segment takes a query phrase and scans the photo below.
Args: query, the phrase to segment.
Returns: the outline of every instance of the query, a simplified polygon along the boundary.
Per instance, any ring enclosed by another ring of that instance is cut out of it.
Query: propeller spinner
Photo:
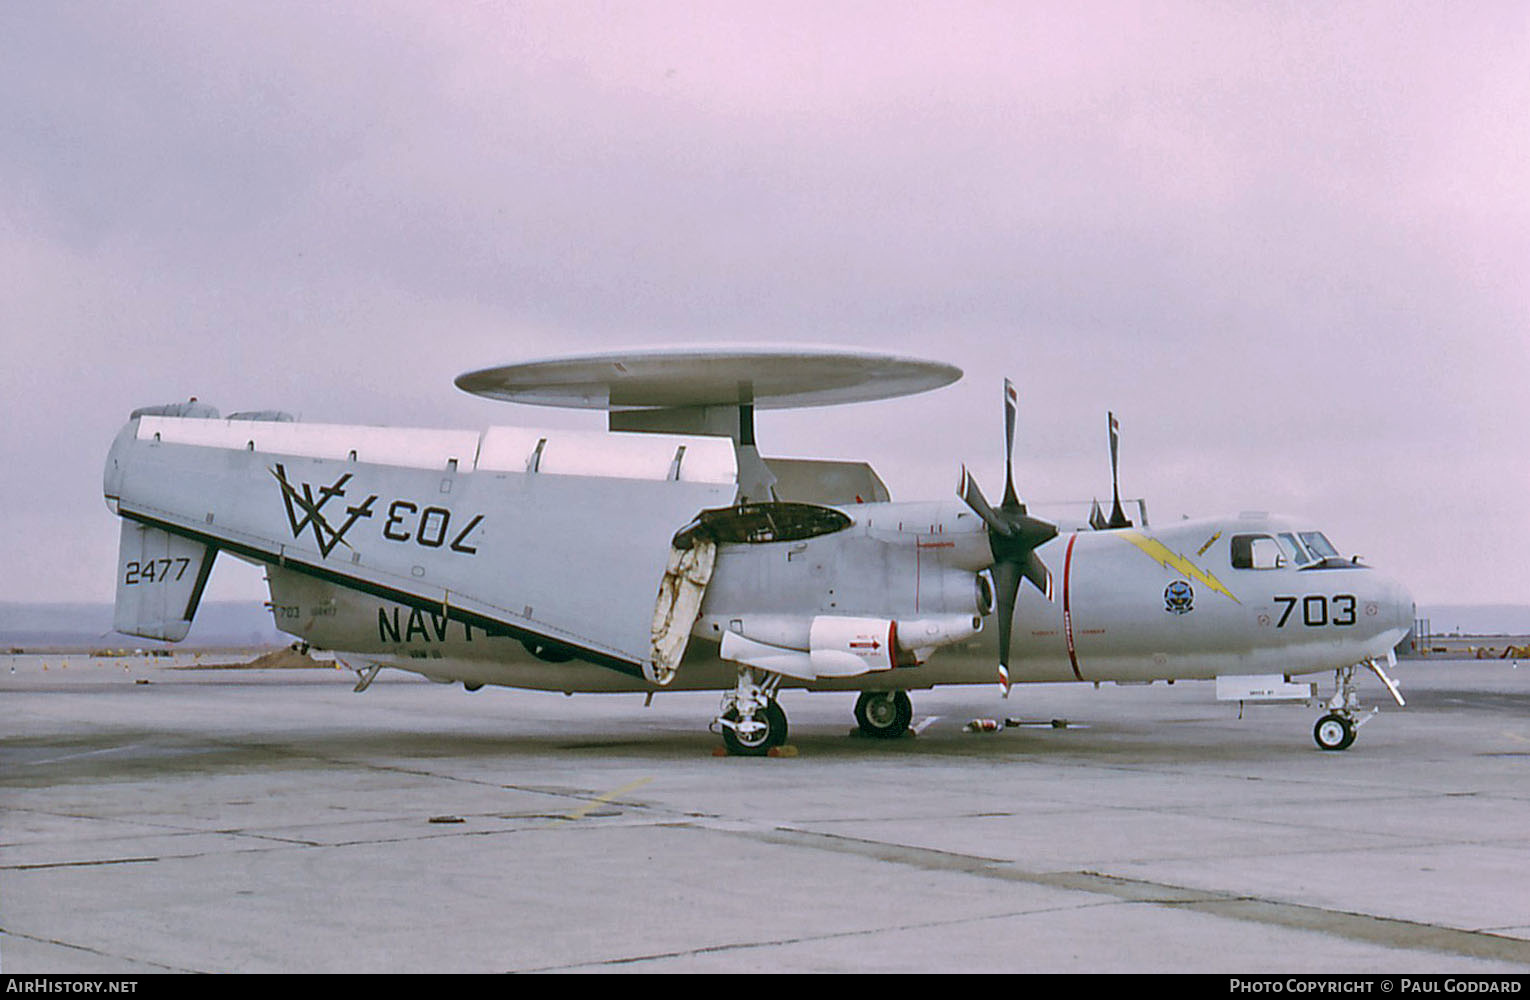
[[[1056,525],[1028,515],[1026,506],[1016,494],[1013,475],[1013,452],[1017,397],[1013,384],[1007,378],[1004,383],[1006,435],[1006,486],[1003,500],[997,510],[988,503],[972,474],[963,466],[959,496],[986,524],[994,560],[992,566],[996,595],[996,610],[999,632],[999,678],[1004,694],[1008,695],[1010,684],[1008,672],[1013,616],[1021,580],[1028,580],[1050,600],[1053,596],[1051,574],[1034,550],[1058,534]]]

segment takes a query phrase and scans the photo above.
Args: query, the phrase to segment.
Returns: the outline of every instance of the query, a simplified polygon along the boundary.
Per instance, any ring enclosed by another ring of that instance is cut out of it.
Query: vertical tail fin
[[[121,529],[114,624],[115,630],[126,634],[175,642],[185,638],[197,610],[217,553],[217,548],[170,534],[160,529],[124,520]]]

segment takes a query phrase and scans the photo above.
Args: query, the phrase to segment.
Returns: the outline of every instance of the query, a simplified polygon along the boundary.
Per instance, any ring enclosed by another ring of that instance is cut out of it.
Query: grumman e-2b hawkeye
[[[124,633],[176,642],[186,635],[218,552],[265,565],[276,626],[358,671],[360,691],[386,666],[444,681],[574,692],[722,690],[723,703],[713,725],[733,753],[762,754],[785,742],[788,723],[775,695],[783,687],[861,691],[854,716],[869,736],[901,736],[913,717],[908,691],[946,684],[1172,680],[1217,678],[1219,697],[1247,700],[1295,698],[1327,707],[1314,732],[1323,749],[1346,749],[1369,714],[1359,707],[1355,669],[1369,667],[1402,702],[1384,668],[1413,623],[1412,600],[1399,584],[1339,552],[1313,524],[1258,514],[1149,527],[1124,516],[1117,486],[1112,516],[1067,531],[1030,513],[1013,485],[1015,391],[1005,383],[1006,485],[996,507],[964,469],[956,498],[896,503],[867,464],[763,457],[755,444],[755,409],[847,403],[927,391],[954,382],[962,373],[949,365],[861,352],[733,349],[630,352],[511,365],[460,375],[458,387],[496,400],[608,410],[608,432],[496,427],[480,432],[308,424],[271,410],[222,416],[198,402],[138,409],[114,441],[104,470],[106,502],[123,519],[114,626]],[[1330,671],[1336,676],[1331,699],[1291,677]]]

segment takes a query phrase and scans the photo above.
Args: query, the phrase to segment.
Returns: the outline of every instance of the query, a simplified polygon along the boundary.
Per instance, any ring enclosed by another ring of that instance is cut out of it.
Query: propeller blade
[[[1119,425],[1112,411],[1108,411],[1108,422],[1112,469],[1114,479],[1118,461],[1119,437]]]
[[[1018,508],[1019,513],[1025,513],[1025,507],[1019,500],[1014,486],[1013,467],[1013,453],[1017,408],[1017,392],[1012,382],[1006,378],[1004,385],[1006,443],[1006,488],[1001,508],[1007,511]]]
[[[1026,554],[1025,560],[1021,567],[1021,572],[1024,578],[1032,583],[1050,602],[1054,600],[1054,594],[1052,577],[1048,569],[1033,549]]]
[[[962,482],[958,492],[961,499],[983,520],[990,530],[1006,537],[1013,533],[1013,527],[990,506],[973,476],[964,466],[962,476]]]
[[[1129,527],[1133,524],[1125,515],[1121,504],[1119,486],[1118,463],[1119,437],[1119,425],[1112,412],[1108,412],[1113,494],[1113,507],[1108,527],[1113,529]]]
[[[999,560],[992,567],[995,589],[996,604],[995,609],[998,627],[998,644],[999,676],[1004,695],[1008,696],[1010,684],[1008,668],[1010,659],[1013,617],[1022,576],[1019,565],[1009,560]]]
[[[1006,698],[1010,687],[1009,671],[1014,614],[1022,581],[1029,580],[1051,602],[1054,598],[1052,575],[1034,550],[1027,549],[1020,558],[1010,557],[996,558],[991,570],[994,579],[995,599],[995,611],[998,627],[998,653],[1000,682]]]

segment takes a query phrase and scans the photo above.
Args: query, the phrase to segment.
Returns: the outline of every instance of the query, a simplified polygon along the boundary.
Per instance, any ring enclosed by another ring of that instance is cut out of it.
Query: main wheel
[[[784,744],[787,736],[787,721],[784,711],[773,699],[763,709],[754,714],[754,723],[761,724],[748,733],[740,732],[732,726],[724,725],[722,731],[724,744],[730,754],[744,756],[764,756],[774,747]],[[737,723],[742,717],[736,708],[730,708],[723,715],[724,721]]]
[[[906,732],[912,719],[912,706],[908,694],[902,690],[889,692],[864,692],[859,696],[855,708],[855,718],[862,734],[876,738],[889,739],[900,737]]]
[[[1314,728],[1314,738],[1320,748],[1326,751],[1339,751],[1347,749],[1353,744],[1356,734],[1351,720],[1336,714],[1330,713],[1319,719]]]
[[[777,701],[773,699],[768,702],[765,710],[769,727],[768,746],[773,747],[781,746],[786,743],[788,734],[788,724],[786,714]]]

